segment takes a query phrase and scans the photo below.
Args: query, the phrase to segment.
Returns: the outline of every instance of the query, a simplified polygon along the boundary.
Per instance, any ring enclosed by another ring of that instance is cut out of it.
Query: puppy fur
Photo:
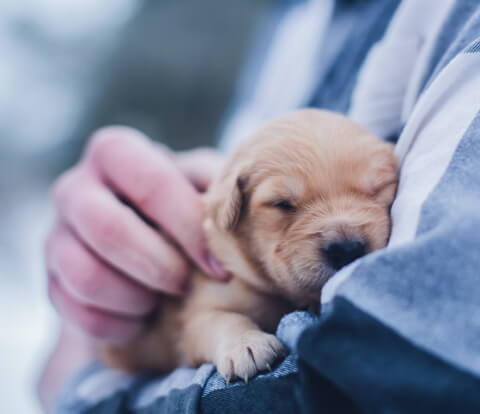
[[[229,283],[220,283],[206,277],[198,270],[194,271],[192,288],[188,297],[182,299],[164,298],[156,320],[145,335],[123,347],[104,347],[103,356],[111,366],[130,371],[167,371],[183,364],[194,365],[212,361],[226,381],[237,378],[247,381],[259,371],[268,370],[285,349],[272,333],[283,314],[296,309],[318,306],[322,286],[337,269],[329,259],[328,250],[332,243],[352,240],[364,247],[363,254],[385,247],[390,231],[389,211],[397,188],[397,164],[390,144],[383,142],[341,115],[313,109],[305,109],[290,114],[270,123],[258,131],[231,156],[220,175],[205,194],[206,218],[204,225],[210,247],[233,277]]]

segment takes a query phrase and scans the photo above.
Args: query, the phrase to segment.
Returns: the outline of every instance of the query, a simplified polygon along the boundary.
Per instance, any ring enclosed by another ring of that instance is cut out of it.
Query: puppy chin
[[[284,297],[288,298],[289,301],[298,308],[304,308],[314,302],[319,302],[322,288],[329,279],[336,272],[328,266],[322,266],[321,269],[313,271],[296,271],[292,270],[288,271],[283,275],[277,274],[272,278]]]

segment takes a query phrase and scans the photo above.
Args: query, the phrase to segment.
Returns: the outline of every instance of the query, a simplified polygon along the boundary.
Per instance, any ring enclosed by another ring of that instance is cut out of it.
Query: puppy
[[[124,347],[107,347],[103,353],[107,362],[115,367],[131,371],[168,371],[182,364],[195,365],[212,361],[226,381],[237,378],[247,381],[259,371],[268,369],[283,352],[283,346],[272,333],[283,315],[293,310],[318,305],[322,286],[337,270],[364,255],[385,246],[390,232],[389,212],[397,186],[397,165],[391,145],[379,140],[343,116],[325,111],[307,109],[292,113],[270,123],[256,133],[235,152],[226,164],[223,172],[211,186],[205,197],[206,209],[205,229],[211,250],[233,276],[229,283],[220,283],[206,277],[198,270],[194,272],[191,293],[184,299],[165,298],[151,330],[144,336]]]

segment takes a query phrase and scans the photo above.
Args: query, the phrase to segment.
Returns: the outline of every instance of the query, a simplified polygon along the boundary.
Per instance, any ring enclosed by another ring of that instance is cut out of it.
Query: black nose
[[[332,242],[325,246],[324,253],[327,261],[330,266],[336,270],[338,270],[344,266],[352,262],[366,253],[366,247],[364,242],[360,240],[352,240],[346,239],[343,240]]]

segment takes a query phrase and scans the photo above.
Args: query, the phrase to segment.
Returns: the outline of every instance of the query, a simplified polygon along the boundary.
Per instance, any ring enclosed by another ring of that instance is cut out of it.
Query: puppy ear
[[[236,169],[224,175],[210,188],[209,209],[213,216],[215,221],[220,228],[229,231],[234,231],[239,222],[246,205],[246,197],[245,190],[247,182],[247,176],[238,169]]]
[[[387,204],[391,203],[395,194],[398,182],[398,164],[393,151],[393,145],[389,143],[384,143],[380,149],[376,151],[370,158],[370,162],[367,181],[367,185],[370,193],[374,194],[376,199],[381,202]]]

